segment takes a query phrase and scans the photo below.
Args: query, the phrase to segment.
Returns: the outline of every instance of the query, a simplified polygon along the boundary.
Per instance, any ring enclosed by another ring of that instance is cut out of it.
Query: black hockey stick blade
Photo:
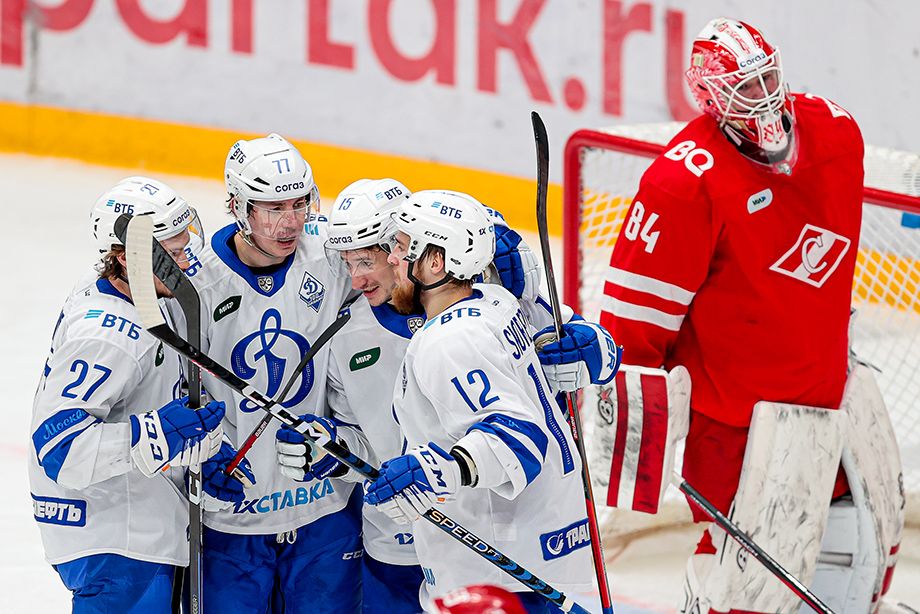
[[[128,224],[125,241],[131,292],[143,327],[149,332],[202,369],[208,372],[290,427],[304,435],[311,437],[330,454],[371,481],[379,477],[379,470],[328,437],[310,430],[307,424],[266,397],[169,328],[159,310],[153,280],[152,222],[148,216],[134,216]],[[571,599],[539,578],[438,510],[429,508],[423,517],[472,551],[504,571],[530,589],[557,605],[565,612],[588,614],[586,610]]]
[[[536,111],[532,111],[531,116],[533,126],[537,161],[537,186],[536,209],[538,229],[545,273],[547,281],[550,303],[552,310],[557,337],[561,338],[563,334],[560,305],[552,262],[547,219],[547,200],[549,177],[549,146],[547,132],[541,117]]]
[[[564,334],[560,305],[552,261],[547,218],[547,199],[549,176],[549,146],[547,132],[542,119],[534,110],[531,115],[535,140],[537,164],[537,189],[536,212],[542,256],[557,339],[561,339]],[[603,614],[613,614],[612,602],[607,578],[605,561],[594,501],[592,484],[583,440],[581,423],[577,403],[573,393],[565,393],[569,416],[569,423],[582,464],[581,476],[585,498],[586,513],[588,520],[593,562],[600,595],[601,606]]]

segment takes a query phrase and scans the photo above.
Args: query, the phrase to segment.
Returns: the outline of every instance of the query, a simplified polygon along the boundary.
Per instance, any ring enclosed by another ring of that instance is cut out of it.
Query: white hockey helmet
[[[483,205],[471,196],[460,192],[441,190],[423,190],[415,193],[390,215],[393,222],[390,232],[401,231],[410,237],[406,258],[411,263],[415,262],[424,252],[429,244],[444,248],[446,274],[458,280],[468,280],[483,272],[493,259],[495,250],[495,237],[493,224]]]
[[[154,237],[160,241],[176,236],[191,226],[191,230],[196,233],[203,233],[197,214],[193,208],[169,186],[157,180],[140,176],[132,176],[124,179],[101,195],[94,204],[90,213],[93,234],[100,256],[108,253],[113,245],[124,245],[114,232],[115,221],[123,214],[139,215],[148,214],[152,215],[154,226]]]
[[[252,231],[248,218],[252,201],[277,201],[306,197],[308,208],[319,208],[319,195],[311,168],[297,149],[280,135],[273,133],[267,136],[249,140],[239,140],[230,149],[225,164],[225,184],[231,200],[230,209],[238,226],[245,235],[250,235]]]
[[[329,216],[327,248],[339,251],[367,248],[379,244],[383,237],[384,229],[389,225],[390,213],[412,194],[401,182],[388,178],[375,180],[369,179],[361,179],[353,182],[338,194]]]

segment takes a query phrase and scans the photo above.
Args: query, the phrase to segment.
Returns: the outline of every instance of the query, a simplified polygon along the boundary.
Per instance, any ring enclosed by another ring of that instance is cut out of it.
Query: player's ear
[[[445,271],[444,251],[435,249],[437,250],[432,250],[429,254],[428,265],[431,271],[435,276],[439,276]]]

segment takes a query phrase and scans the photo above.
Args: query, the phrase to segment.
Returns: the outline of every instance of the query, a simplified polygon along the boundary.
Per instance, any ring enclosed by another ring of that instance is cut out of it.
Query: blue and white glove
[[[609,332],[598,324],[578,319],[563,324],[564,337],[560,340],[556,339],[555,328],[551,326],[542,329],[534,338],[538,356],[548,381],[555,391],[574,392],[590,384],[605,384],[612,380],[620,366],[622,355],[622,348],[617,346]]]
[[[224,402],[211,401],[205,407],[195,410],[187,407],[188,396],[172,401],[158,410],[130,416],[131,440],[131,457],[136,467],[147,476],[154,475],[168,466],[186,466],[199,465],[218,451],[221,445],[222,433],[221,422],[225,413]]]
[[[276,434],[276,448],[277,458],[283,475],[300,482],[308,482],[315,479],[320,480],[330,477],[341,477],[349,470],[348,466],[342,463],[314,441],[314,440],[283,424]],[[346,448],[347,444],[337,437],[337,428],[334,422],[330,419],[309,414],[299,416],[318,437],[322,434]]]
[[[228,440],[224,439],[217,453],[202,464],[201,469],[202,488],[204,493],[202,500],[202,508],[207,511],[214,512],[225,509],[234,503],[242,502],[245,498],[244,490],[254,485],[256,480],[248,459],[244,458],[230,476],[225,473],[226,468],[235,458],[237,451]]]
[[[501,285],[519,299],[526,301],[533,301],[539,293],[541,271],[538,257],[524,241],[517,232],[509,228],[503,217],[499,212],[486,207],[494,226],[496,242],[495,254],[492,263],[496,270],[501,281]]]
[[[415,447],[406,454],[382,463],[378,479],[367,485],[364,498],[366,503],[377,506],[398,524],[407,524],[417,519],[436,504],[452,497],[461,486],[461,472],[458,462],[452,455],[430,441],[428,445]]]

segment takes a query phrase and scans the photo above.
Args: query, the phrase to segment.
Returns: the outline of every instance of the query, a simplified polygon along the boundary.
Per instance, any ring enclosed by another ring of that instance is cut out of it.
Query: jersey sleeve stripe
[[[84,410],[79,408],[60,410],[42,422],[32,433],[32,440],[39,466],[43,466],[46,456],[52,451],[60,447],[63,442],[71,440],[81,432],[100,421]]]
[[[482,421],[473,425],[467,432],[477,430],[494,436],[513,452],[521,465],[527,484],[531,483],[541,472],[547,446],[547,437],[535,424],[500,415],[494,414]],[[539,461],[535,452],[540,455]]]
[[[630,272],[611,266],[608,270],[606,282],[628,289],[646,293],[684,306],[688,306],[696,294],[679,286],[650,277]]]
[[[605,295],[602,302],[602,310],[617,317],[651,324],[670,331],[679,331],[685,315],[675,315],[666,313],[660,310],[627,302]]]

